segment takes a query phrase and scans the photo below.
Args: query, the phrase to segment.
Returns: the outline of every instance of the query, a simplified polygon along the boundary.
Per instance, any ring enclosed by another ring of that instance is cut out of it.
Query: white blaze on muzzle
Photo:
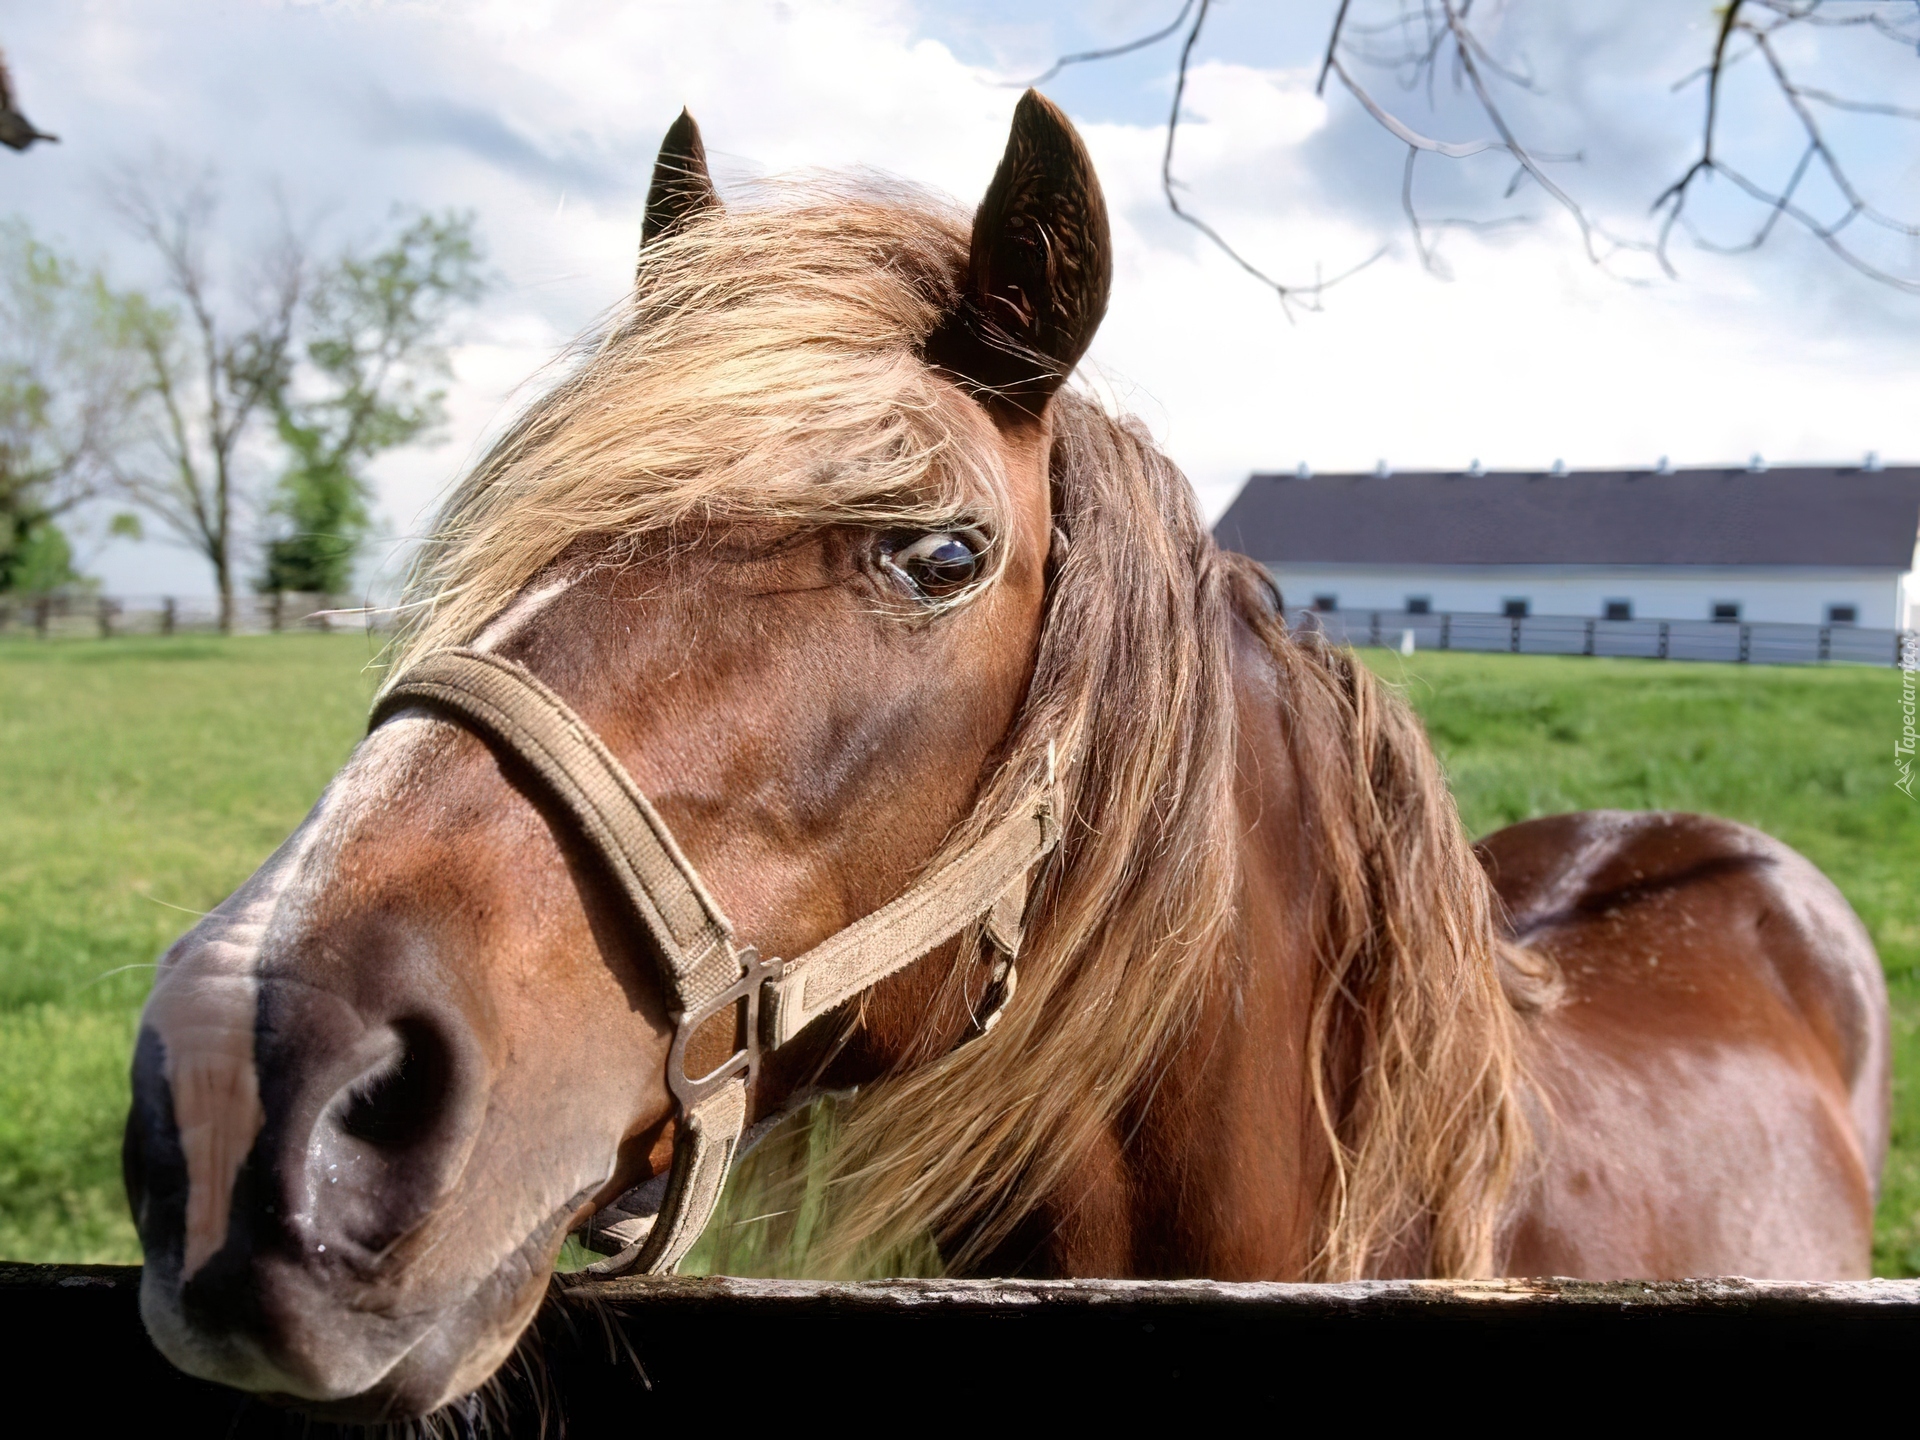
[[[250,975],[235,973],[192,978],[156,986],[147,1017],[164,1045],[164,1069],[188,1183],[181,1281],[189,1280],[225,1243],[236,1176],[264,1123],[254,1053],[257,984]],[[241,951],[240,943],[221,942],[221,948]]]
[[[191,952],[163,968],[143,1012],[142,1023],[153,1031],[162,1046],[163,1068],[188,1183],[180,1283],[190,1280],[225,1243],[236,1177],[265,1122],[255,1055],[261,946],[276,909],[313,837],[311,821],[235,896],[195,929]]]

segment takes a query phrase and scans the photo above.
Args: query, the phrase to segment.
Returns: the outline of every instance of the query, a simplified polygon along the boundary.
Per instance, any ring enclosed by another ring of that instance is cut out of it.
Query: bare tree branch
[[[1161,173],[1163,192],[1172,214],[1201,233],[1242,270],[1275,292],[1287,317],[1292,320],[1292,306],[1298,303],[1311,310],[1320,309],[1320,298],[1324,291],[1370,266],[1387,252],[1383,249],[1329,279],[1318,279],[1310,285],[1289,285],[1278,281],[1247,259],[1211,225],[1182,206],[1175,190],[1179,183],[1173,173],[1173,159],[1191,58],[1211,7],[1211,0],[1199,0],[1199,8],[1181,49],[1169,117]]]
[[[1276,280],[1250,261],[1207,222],[1182,205],[1175,191],[1182,185],[1173,174],[1173,159],[1191,58],[1210,11],[1212,0],[1185,0],[1171,24],[1121,45],[1060,56],[1042,75],[1017,83],[1023,87],[1041,84],[1070,65],[1113,58],[1151,46],[1175,34],[1194,15],[1180,49],[1161,168],[1162,190],[1172,214],[1198,231],[1247,274],[1274,291],[1290,321],[1294,304],[1318,310],[1321,292],[1374,263],[1386,253],[1384,249],[1330,279],[1317,279],[1312,284],[1290,285]],[[1342,0],[1341,11],[1344,16],[1347,0]]]
[[[1868,198],[1823,130],[1814,106],[1848,114],[1920,122],[1920,108],[1839,94],[1796,80],[1776,41],[1789,28],[1866,31],[1911,51],[1920,49],[1920,4],[1887,0],[1728,0],[1721,10],[1710,59],[1674,87],[1706,80],[1706,108],[1699,153],[1679,178],[1660,192],[1650,211],[1656,222],[1649,239],[1617,234],[1546,168],[1581,157],[1550,154],[1527,140],[1495,92],[1496,81],[1536,95],[1544,93],[1525,66],[1500,57],[1474,26],[1474,0],[1403,0],[1384,19],[1366,20],[1352,0],[1337,0],[1314,89],[1322,97],[1334,77],[1373,120],[1408,149],[1401,177],[1401,205],[1420,261],[1431,273],[1447,274],[1432,237],[1445,229],[1489,230],[1528,222],[1526,216],[1432,218],[1421,213],[1414,181],[1420,155],[1460,160],[1498,151],[1516,166],[1503,198],[1511,199],[1521,181],[1530,181],[1573,220],[1588,260],[1611,271],[1616,256],[1647,254],[1670,276],[1676,273],[1669,253],[1673,231],[1683,225],[1703,249],[1730,254],[1760,249],[1787,220],[1819,241],[1843,263],[1875,282],[1920,294],[1920,280],[1879,262],[1857,239],[1866,226],[1903,238],[1920,238],[1920,224],[1887,213]],[[1726,76],[1756,56],[1802,134],[1786,183],[1769,187],[1726,161],[1719,146]],[[1184,4],[1172,24],[1123,46],[1062,57],[1056,67],[1126,53],[1166,38],[1193,14],[1180,49],[1162,163],[1162,190],[1170,210],[1281,299],[1283,306],[1312,299],[1334,281],[1289,287],[1247,259],[1221,233],[1183,204],[1172,166],[1186,84],[1212,1]],[[1430,103],[1443,66],[1493,133],[1481,139],[1443,140],[1408,123],[1360,77],[1364,67],[1390,71],[1404,90],[1425,89]],[[1764,209],[1741,240],[1723,243],[1698,234],[1687,208],[1699,184],[1717,174]],[[1803,196],[1816,177],[1831,185],[1840,197],[1840,213],[1824,220]]]
[[[1795,86],[1794,91],[1798,96],[1816,101],[1834,108],[1855,113],[1883,115],[1891,117],[1920,121],[1920,109],[1898,106],[1886,103],[1854,101],[1837,96],[1823,90],[1805,86]]]
[[[1015,88],[1029,88],[1043,84],[1071,65],[1113,58],[1147,48],[1173,35],[1183,26],[1196,0],[1184,0],[1179,12],[1168,25],[1147,35],[1116,46],[1064,55],[1057,58],[1047,70],[1029,80],[1005,83]]]
[[[1334,76],[1377,124],[1408,148],[1401,189],[1402,208],[1423,267],[1444,278],[1449,272],[1427,237],[1430,231],[1447,228],[1486,230],[1527,223],[1526,216],[1506,216],[1489,220],[1429,219],[1420,214],[1412,182],[1419,154],[1459,160],[1497,151],[1509,155],[1517,166],[1504,198],[1511,198],[1522,178],[1532,181],[1574,220],[1589,260],[1605,268],[1618,253],[1651,250],[1651,244],[1613,234],[1543,168],[1546,164],[1580,159],[1579,155],[1551,155],[1523,142],[1487,83],[1490,75],[1534,94],[1542,93],[1533,78],[1498,60],[1468,25],[1473,0],[1426,0],[1380,25],[1351,24],[1344,0],[1332,26],[1319,80],[1321,90],[1328,75]],[[1456,85],[1471,91],[1479,111],[1494,131],[1493,137],[1459,142],[1442,140],[1415,129],[1382,104],[1342,58],[1342,48],[1358,37],[1357,58],[1364,63],[1401,71],[1408,87],[1425,82],[1431,97],[1432,80],[1444,60],[1450,59]],[[1382,46],[1382,38],[1401,36],[1398,49]]]
[[[1327,78],[1334,65],[1346,22],[1351,0],[1341,0],[1330,31],[1323,62],[1316,82],[1315,91],[1316,96],[1323,96]]]
[[[1836,14],[1823,11],[1829,0],[1731,0],[1724,13],[1711,60],[1704,70],[1708,91],[1700,152],[1683,174],[1657,197],[1651,210],[1662,219],[1655,251],[1666,273],[1675,273],[1667,251],[1674,228],[1685,224],[1698,246],[1719,253],[1746,253],[1762,247],[1783,218],[1793,221],[1846,265],[1876,282],[1909,294],[1920,294],[1920,278],[1895,273],[1862,254],[1844,234],[1856,219],[1903,237],[1920,239],[1920,225],[1893,217],[1866,199],[1829,141],[1808,101],[1846,111],[1904,119],[1920,119],[1920,111],[1878,102],[1856,101],[1796,83],[1781,56],[1775,38],[1793,26],[1869,28],[1907,48],[1920,43],[1920,32],[1892,24],[1881,10]],[[1800,125],[1804,146],[1783,187],[1769,188],[1722,160],[1716,150],[1722,78],[1731,65],[1751,55],[1760,56],[1778,94]],[[1745,240],[1730,243],[1710,241],[1691,226],[1686,210],[1697,183],[1721,175],[1765,210]],[[1837,219],[1823,220],[1797,200],[1804,181],[1817,170],[1834,187],[1844,204]],[[1749,42],[1746,50],[1729,53],[1736,36]]]

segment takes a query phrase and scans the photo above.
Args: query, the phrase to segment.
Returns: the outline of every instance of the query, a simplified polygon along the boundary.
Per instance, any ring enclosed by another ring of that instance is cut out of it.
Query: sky
[[[373,237],[398,206],[471,209],[487,246],[496,287],[457,330],[445,439],[382,458],[375,471],[384,540],[365,580],[386,585],[445,488],[550,371],[548,360],[619,300],[629,282],[646,184],[660,136],[684,104],[699,119],[723,194],[796,169],[866,167],[975,203],[998,161],[1019,87],[1063,53],[1122,42],[1166,24],[1179,1],[699,0],[695,3],[198,0],[0,0],[0,33],[23,110],[62,142],[0,157],[0,210],[128,284],[153,276],[102,200],[102,177],[121,165],[215,165],[234,243],[264,228],[276,193],[320,249]],[[1115,294],[1081,380],[1147,422],[1217,515],[1252,470],[1551,466],[1768,463],[1920,458],[1920,298],[1871,283],[1788,227],[1754,255],[1718,255],[1677,234],[1672,278],[1632,249],[1590,264],[1571,220],[1529,184],[1508,197],[1505,157],[1421,161],[1414,183],[1427,214],[1504,223],[1439,231],[1439,272],[1423,266],[1401,210],[1404,151],[1337,84],[1316,96],[1314,82],[1336,0],[1220,0],[1194,53],[1176,159],[1184,201],[1270,274],[1303,283],[1378,258],[1325,293],[1318,311],[1291,311],[1167,211],[1158,179],[1178,41],[1063,71],[1043,87],[1076,121],[1094,156],[1115,224]],[[1702,112],[1699,84],[1676,87],[1710,51],[1715,17],[1707,0],[1510,0],[1481,6],[1490,51],[1530,86],[1495,81],[1512,117],[1609,234],[1644,238],[1650,201],[1690,160]],[[1874,100],[1920,106],[1920,57],[1833,31],[1795,39],[1785,53],[1811,83]],[[112,594],[207,593],[205,565],[149,528],[144,543],[82,536],[81,557]],[[1920,194],[1920,124],[1839,114],[1832,133],[1866,185],[1891,208]],[[1793,166],[1792,117],[1769,95],[1757,61],[1728,79],[1726,154],[1774,180]],[[1379,68],[1356,72],[1410,124],[1457,142],[1490,132],[1445,76],[1430,95]],[[1752,214],[1724,182],[1705,194],[1699,221],[1708,238],[1735,239]],[[1920,243],[1900,239],[1882,258],[1920,273]],[[1392,12],[1391,0],[1357,0],[1363,21]]]

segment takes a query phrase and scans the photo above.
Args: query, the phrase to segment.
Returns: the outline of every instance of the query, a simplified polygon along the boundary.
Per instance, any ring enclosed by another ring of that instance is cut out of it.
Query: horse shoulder
[[[1590,812],[1531,820],[1489,836],[1478,848],[1518,941],[1554,961],[1566,987],[1560,1002],[1529,1020],[1529,1051],[1543,1102],[1543,1166],[1515,1229],[1512,1268],[1598,1275],[1737,1273],[1778,1276],[1865,1273],[1873,1195],[1888,1133],[1888,1025],[1884,979],[1866,931],[1834,886],[1798,852],[1751,828],[1711,817],[1666,813]]]

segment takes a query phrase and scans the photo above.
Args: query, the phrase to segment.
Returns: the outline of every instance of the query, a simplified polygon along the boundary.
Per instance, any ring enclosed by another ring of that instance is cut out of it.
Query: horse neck
[[[1065,810],[1072,820],[1021,1000],[986,1042],[950,1048],[939,1031],[937,958],[871,991],[841,1061],[859,1058],[899,1078],[860,1107],[835,1155],[841,1176],[874,1176],[844,1234],[885,1236],[919,1221],[948,1226],[956,1267],[978,1273],[1347,1278],[1368,1273],[1483,1273],[1501,1201],[1526,1147],[1516,1120],[1513,1015],[1500,991],[1487,892],[1417,720],[1351,656],[1289,639],[1252,568],[1218,556],[1204,562],[1181,688],[1139,666],[1083,736],[1094,779]],[[1182,738],[1150,765],[1134,751],[1142,689],[1181,717],[1157,735]],[[1116,765],[1136,764],[1129,792]]]
[[[1045,1273],[1333,1279],[1372,1275],[1490,1274],[1509,1190],[1531,1153],[1515,1014],[1503,992],[1486,878],[1472,856],[1422,729],[1402,701],[1379,685],[1351,654],[1295,645],[1262,605],[1235,605],[1230,660],[1235,726],[1232,798],[1238,868],[1232,931],[1189,1029],[1100,1144],[1091,1146],[1027,1228],[1028,1252],[997,1257]]]
[[[1313,1106],[1305,1062],[1314,1003],[1313,908],[1319,877],[1302,802],[1303,782],[1278,699],[1279,679],[1269,641],[1236,615],[1231,650],[1232,690],[1237,722],[1234,811],[1240,894],[1231,941],[1188,1034],[1100,1143],[1089,1147],[1057,1191],[979,1268],[981,1273],[1255,1279],[1307,1277],[1318,1245],[1319,1217],[1331,1173],[1330,1150]]]

